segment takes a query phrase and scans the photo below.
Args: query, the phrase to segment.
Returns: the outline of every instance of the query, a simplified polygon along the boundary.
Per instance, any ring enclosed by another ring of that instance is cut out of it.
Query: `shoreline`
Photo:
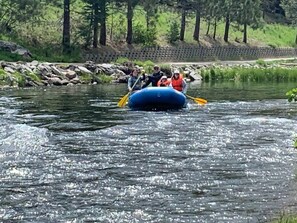
[[[0,61],[0,88],[15,87],[26,87],[49,86],[55,85],[58,86],[66,85],[87,84],[120,83],[126,83],[133,68],[146,69],[145,75],[150,74],[151,64],[146,67],[139,66],[131,62],[120,64],[105,63],[97,64],[91,61],[87,61],[86,63],[52,63],[35,61],[29,62],[10,62]],[[173,62],[157,63],[161,68],[161,69],[169,78],[171,75],[171,70],[177,67],[188,81],[202,80],[203,78],[202,72],[209,69],[222,69],[239,67],[244,69],[255,68],[264,69],[279,67],[289,69],[297,68],[296,58],[290,58],[270,58],[255,60],[231,61],[188,62]]]

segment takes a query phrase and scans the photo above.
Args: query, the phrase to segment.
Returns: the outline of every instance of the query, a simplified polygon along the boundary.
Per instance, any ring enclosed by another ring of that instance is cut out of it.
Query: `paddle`
[[[130,90],[127,94],[122,97],[118,103],[119,108],[120,107],[124,107],[127,103],[128,100],[131,93]],[[141,77],[141,75],[139,75],[139,76],[135,83],[133,84],[132,89],[135,87]]]
[[[197,104],[204,105],[207,103],[207,100],[200,98],[195,98],[191,96],[187,95],[186,96],[186,97],[191,99],[197,103]]]

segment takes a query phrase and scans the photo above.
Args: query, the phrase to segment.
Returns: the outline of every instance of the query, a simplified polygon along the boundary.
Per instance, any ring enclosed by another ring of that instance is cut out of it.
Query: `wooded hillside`
[[[61,52],[65,55],[85,49],[96,49],[102,46],[127,46],[132,45],[149,46],[175,44],[236,44],[269,45],[274,47],[283,46],[295,46],[297,40],[294,29],[297,16],[297,0],[159,0],[20,0],[1,0],[0,5],[0,39],[13,41],[36,51],[41,50],[46,58],[53,52]],[[256,30],[261,30],[260,34]]]

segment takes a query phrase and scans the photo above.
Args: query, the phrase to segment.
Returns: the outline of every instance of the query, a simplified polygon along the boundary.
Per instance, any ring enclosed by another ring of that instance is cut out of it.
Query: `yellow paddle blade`
[[[131,92],[128,93],[124,96],[122,97],[118,103],[119,108],[120,107],[124,107],[126,104],[128,100],[130,93]]]
[[[208,102],[204,99],[198,98],[197,98],[194,100],[197,104],[204,105]]]
[[[204,105],[207,103],[207,100],[200,98],[195,98],[191,96],[187,95],[185,96],[195,101],[197,104]]]
[[[199,101],[197,102],[201,104],[206,104],[207,102],[207,100],[200,98],[195,98],[195,101]]]

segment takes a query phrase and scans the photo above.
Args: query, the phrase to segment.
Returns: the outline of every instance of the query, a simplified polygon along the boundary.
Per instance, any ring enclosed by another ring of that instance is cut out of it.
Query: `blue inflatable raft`
[[[172,87],[147,87],[132,94],[129,98],[128,105],[131,109],[136,110],[171,110],[180,109],[186,106],[186,96],[182,93],[173,89]]]

